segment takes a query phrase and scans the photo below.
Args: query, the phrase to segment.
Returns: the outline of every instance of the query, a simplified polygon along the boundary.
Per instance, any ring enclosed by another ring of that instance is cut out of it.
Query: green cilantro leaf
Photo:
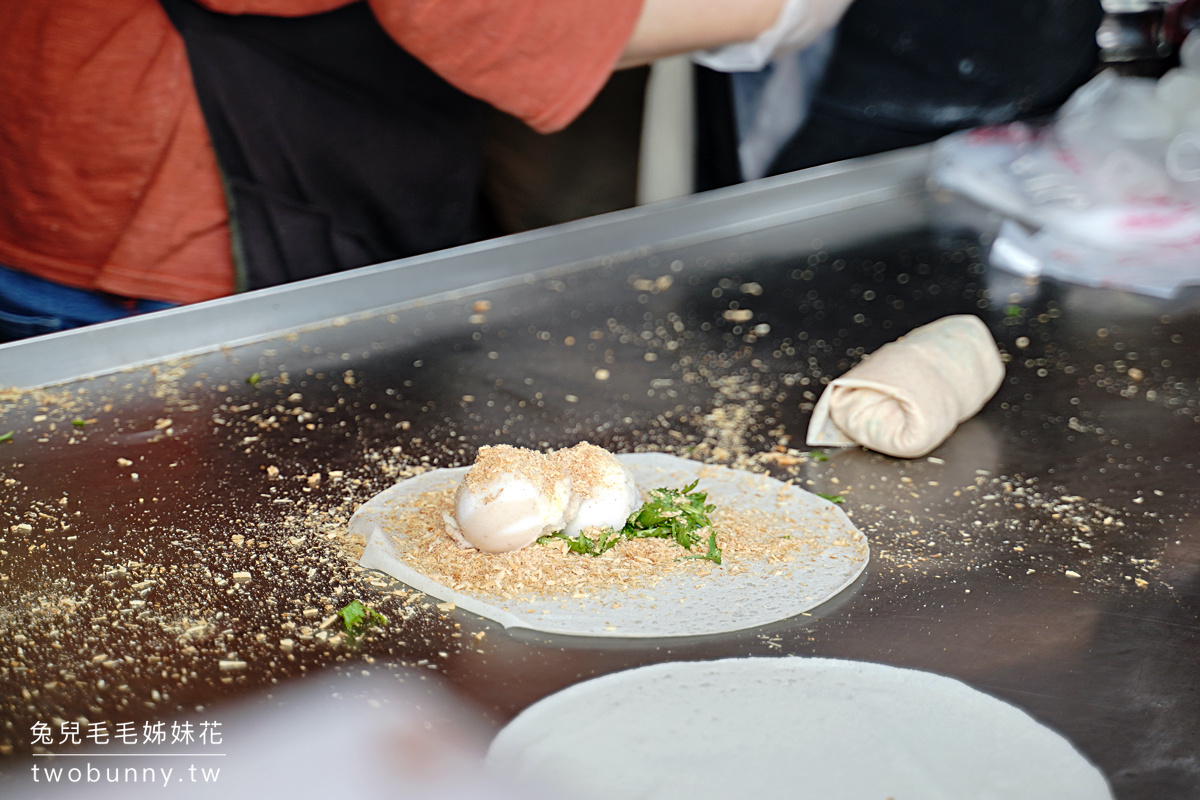
[[[719,566],[722,562],[722,552],[718,544],[715,531],[710,531],[707,547],[707,552],[703,555],[692,555],[684,557],[687,559],[704,559],[712,561]]]
[[[719,565],[721,561],[721,551],[709,515],[716,507],[707,503],[707,493],[694,491],[699,481],[695,481],[681,490],[662,488],[652,490],[646,503],[631,515],[622,530],[604,529],[594,540],[583,533],[573,539],[561,531],[539,537],[538,541],[543,544],[558,539],[566,541],[569,552],[598,556],[622,541],[643,538],[660,538],[672,540],[686,551],[706,541],[708,550],[702,555],[697,554],[684,557],[710,560]]]
[[[342,617],[344,630],[347,635],[347,640],[352,644],[372,626],[382,626],[388,621],[382,614],[364,605],[358,600],[354,600],[342,608],[337,613]]]
[[[0,435],[0,442],[6,442],[14,440],[15,431],[10,431]]]
[[[839,505],[844,504],[845,500],[844,496],[839,494],[835,494],[815,492],[817,496]]]
[[[246,383],[252,386],[256,386],[260,382],[261,378],[261,373],[255,372],[246,379]]]

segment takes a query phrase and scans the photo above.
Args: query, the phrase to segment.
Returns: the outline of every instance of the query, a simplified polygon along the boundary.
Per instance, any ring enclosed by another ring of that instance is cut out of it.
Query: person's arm
[[[624,50],[617,63],[618,69],[649,63],[662,57],[712,48],[727,44],[753,40],[772,26],[779,16],[784,0],[644,0],[641,12]]]
[[[852,0],[646,0],[633,32],[618,62],[618,67],[639,65],[666,55],[690,52],[694,61],[712,69],[729,72],[762,70],[771,61],[806,48],[836,25]]]

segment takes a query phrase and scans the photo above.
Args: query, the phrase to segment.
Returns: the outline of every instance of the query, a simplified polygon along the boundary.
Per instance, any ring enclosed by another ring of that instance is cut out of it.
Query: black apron
[[[771,175],[818,164],[931,141],[956,130],[1048,115],[1094,74],[1098,60],[1096,33],[1103,14],[1099,0],[855,0],[839,24],[835,47],[806,124],[781,151],[770,169]]]
[[[398,46],[381,28],[365,2],[317,15],[295,18],[216,14],[188,0],[159,0],[185,42],[195,87],[225,184],[239,289],[256,289],[448,247],[476,239],[475,218],[486,105],[458,91]]]
[[[767,174],[778,174],[826,163],[929,142],[958,129],[1047,116],[1095,73],[1098,57],[1096,35],[1103,13],[1099,0],[854,0],[837,28],[835,45],[805,122],[776,156]],[[712,189],[741,180],[728,76],[700,69],[697,81],[697,189]]]

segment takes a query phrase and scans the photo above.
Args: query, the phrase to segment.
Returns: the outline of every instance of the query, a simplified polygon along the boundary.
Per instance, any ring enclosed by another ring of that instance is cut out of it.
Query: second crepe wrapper
[[[1004,376],[1004,364],[996,344],[985,324],[973,315],[952,315],[922,326],[879,349],[826,387],[815,407],[806,438],[808,446],[848,446],[857,444],[894,457],[913,458],[927,454],[949,437],[959,423],[975,415],[999,388]]]

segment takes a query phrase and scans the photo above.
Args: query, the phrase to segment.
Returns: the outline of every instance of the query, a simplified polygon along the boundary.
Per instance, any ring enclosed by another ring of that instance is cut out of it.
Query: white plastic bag
[[[852,0],[786,0],[774,24],[753,41],[737,43],[692,54],[692,59],[697,63],[717,71],[726,72],[759,71],[772,61],[804,49],[835,27]]]

